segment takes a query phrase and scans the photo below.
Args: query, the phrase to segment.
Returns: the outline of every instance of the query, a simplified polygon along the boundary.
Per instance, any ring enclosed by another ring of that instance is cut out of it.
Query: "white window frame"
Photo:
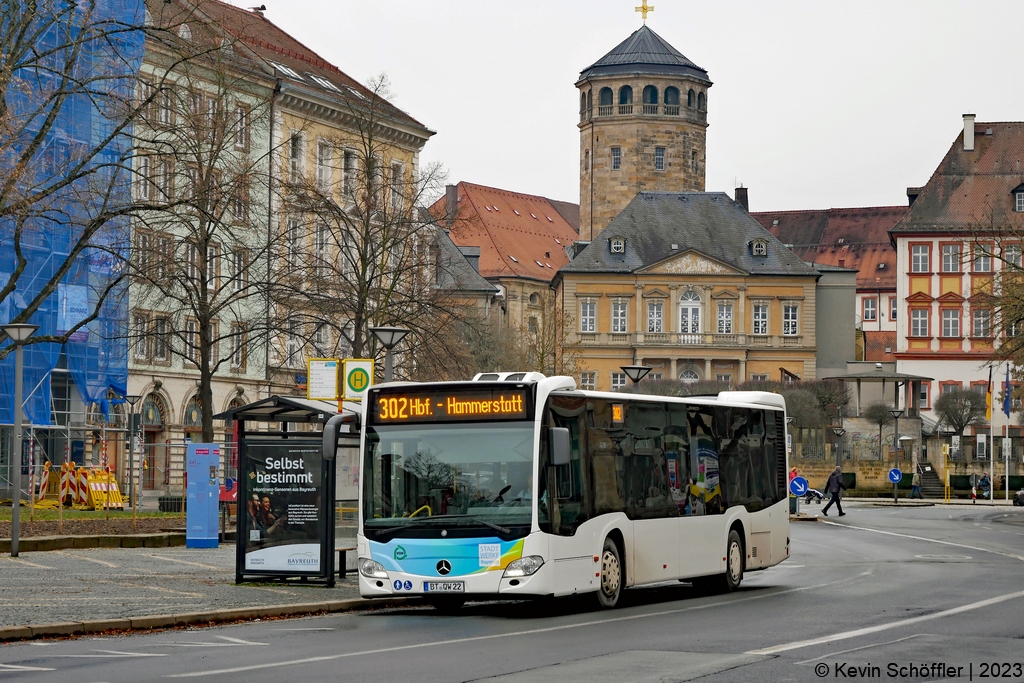
[[[615,171],[621,169],[621,147],[617,146],[613,146],[611,149],[611,170]]]
[[[241,104],[236,104],[234,112],[234,145],[237,150],[246,150],[249,148],[250,136],[249,111],[247,107]]]
[[[989,248],[982,245],[975,245],[973,272],[978,273],[990,273],[992,270],[992,256]]]
[[[799,336],[799,312],[800,308],[799,304],[793,303],[785,303],[783,306],[783,336]]]
[[[613,371],[611,374],[611,387],[612,391],[617,391],[625,387],[626,385],[627,376],[622,372]]]
[[[666,147],[656,147],[654,154],[654,170],[659,171],[664,171],[666,168]]]
[[[220,245],[211,244],[207,246],[206,267],[206,271],[205,276],[207,289],[212,291],[217,289],[219,285],[220,267]]]
[[[133,332],[135,336],[133,347],[133,359],[140,361],[149,360],[149,318],[148,314],[141,312],[135,312],[133,315]]]
[[[596,332],[596,301],[592,299],[581,299],[579,303],[580,313],[580,333],[592,333]]]
[[[660,333],[664,332],[664,302],[660,300],[647,302],[647,333]]]
[[[956,273],[961,272],[962,264],[962,249],[960,244],[944,244],[941,246],[942,252],[942,273]]]
[[[1019,213],[1024,212],[1024,192],[1015,192],[1015,212]]]
[[[699,294],[691,290],[687,290],[680,298],[679,305],[680,333],[685,334],[700,334],[702,327],[702,318],[703,314],[702,301]],[[688,329],[684,329],[684,321],[688,323]]]
[[[318,189],[325,192],[329,192],[331,181],[332,148],[328,141],[321,139],[317,141],[317,165],[316,180]]]
[[[158,316],[153,318],[152,325],[153,346],[152,347],[152,358],[154,361],[167,362],[170,358],[170,322],[168,317],[164,316]]]
[[[1022,248],[1020,244],[1010,244],[1005,247],[1003,256],[1004,262],[1004,270],[1006,269],[1006,265],[1008,265],[1012,268],[1022,269]]]
[[[890,316],[890,320],[897,321],[898,313],[898,298],[895,296],[890,296],[889,299]]]
[[[612,333],[626,333],[628,329],[628,301],[624,300],[612,300]]]
[[[235,323],[232,327],[231,346],[230,369],[237,371],[244,370],[246,362],[246,331],[243,325]]]
[[[358,185],[357,179],[359,166],[357,153],[353,150],[347,149],[343,151],[342,163],[343,161],[343,193],[347,195],[353,195]]]
[[[240,247],[233,250],[230,257],[231,261],[230,265],[231,269],[232,289],[235,293],[242,291],[247,285],[247,266],[248,256],[247,251]]]
[[[989,309],[974,309],[972,312],[972,336],[975,338],[990,338],[992,335],[992,311]]]
[[[734,329],[733,324],[733,307],[732,302],[719,302],[717,308],[717,326],[718,334],[732,334]]]
[[[877,321],[877,298],[873,297],[864,298],[863,319],[865,321]]]
[[[595,371],[584,371],[580,373],[580,389],[593,391],[596,390],[597,372]]]
[[[768,335],[769,326],[769,305],[766,303],[753,303],[752,319],[753,325],[752,334],[761,336]]]
[[[911,334],[912,337],[929,337],[929,310],[922,308],[916,308],[910,310]]]
[[[287,222],[286,245],[286,260],[289,266],[293,267],[297,266],[301,257],[301,221],[295,217],[288,217]]]
[[[305,142],[304,136],[301,132],[293,131],[289,140],[288,150],[289,160],[289,178],[291,183],[297,183],[301,180],[304,170]]]
[[[404,188],[405,170],[404,164],[392,160],[390,175],[390,200],[392,212],[396,214],[400,213],[404,210],[405,202]]]
[[[961,309],[942,309],[941,314],[941,336],[944,338],[960,338],[960,334],[962,313]]]
[[[930,251],[929,246],[924,244],[916,244],[911,246],[911,272],[916,273],[925,273],[929,272],[930,264],[929,265]]]

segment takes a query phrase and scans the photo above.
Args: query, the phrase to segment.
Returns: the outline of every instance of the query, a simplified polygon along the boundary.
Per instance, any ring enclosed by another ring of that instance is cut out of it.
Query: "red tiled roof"
[[[896,347],[896,331],[864,331],[865,341],[865,361],[882,362],[892,362],[896,360],[894,354]]]
[[[298,74],[298,80],[279,69],[279,76],[334,97],[373,100],[374,93],[289,34],[260,13],[246,10],[217,0],[178,0],[185,6],[193,6],[198,13],[204,15],[220,29],[236,38],[263,60],[283,65]],[[379,106],[384,113],[399,121],[427,130],[421,123],[390,103],[382,102]],[[313,80],[310,75],[326,80],[332,87],[327,87]]]
[[[890,290],[896,287],[896,253],[887,234],[907,212],[907,206],[886,206],[797,211],[758,212],[750,214],[779,240],[788,245],[803,260],[821,264],[858,269],[857,288]]]
[[[457,185],[459,202],[455,220],[449,228],[452,241],[461,246],[477,246],[481,248],[480,273],[486,278],[509,277],[521,277],[545,281],[551,281],[560,268],[570,262],[565,249],[578,239],[578,233],[557,209],[553,201],[543,197],[462,182]],[[446,198],[441,198],[429,210],[444,224]]]
[[[1000,228],[1019,234],[1024,228],[1024,213],[1014,211],[1013,191],[1024,182],[1024,122],[975,122],[974,151],[964,151],[962,130],[927,183],[922,187],[907,216],[894,228],[894,233],[943,231],[978,232]]]

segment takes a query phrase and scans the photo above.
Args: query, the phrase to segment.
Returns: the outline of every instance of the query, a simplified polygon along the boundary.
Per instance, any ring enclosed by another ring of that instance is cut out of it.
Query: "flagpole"
[[[994,501],[994,478],[995,474],[994,465],[994,457],[993,450],[995,433],[992,406],[993,393],[992,390],[992,381],[993,367],[990,363],[989,370],[989,375],[987,387],[986,404],[986,409],[990,430],[989,445],[990,467],[989,471],[990,475],[989,490],[990,502]]]

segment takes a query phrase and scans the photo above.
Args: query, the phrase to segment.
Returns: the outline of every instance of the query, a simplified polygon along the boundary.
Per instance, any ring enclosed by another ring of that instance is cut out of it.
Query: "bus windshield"
[[[395,426],[367,426],[363,486],[363,530],[381,532],[410,528],[429,528],[443,520],[446,526],[502,527],[531,525],[533,457],[535,428],[532,422],[497,422],[493,423],[419,424]]]

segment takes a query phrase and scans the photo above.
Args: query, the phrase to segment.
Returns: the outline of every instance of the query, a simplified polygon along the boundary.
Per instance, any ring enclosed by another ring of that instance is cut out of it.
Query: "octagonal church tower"
[[[592,240],[640,191],[704,191],[708,90],[712,84],[706,71],[689,60],[644,24],[624,41],[592,65],[582,71],[576,85],[580,93],[581,172],[580,213],[580,240]]]

